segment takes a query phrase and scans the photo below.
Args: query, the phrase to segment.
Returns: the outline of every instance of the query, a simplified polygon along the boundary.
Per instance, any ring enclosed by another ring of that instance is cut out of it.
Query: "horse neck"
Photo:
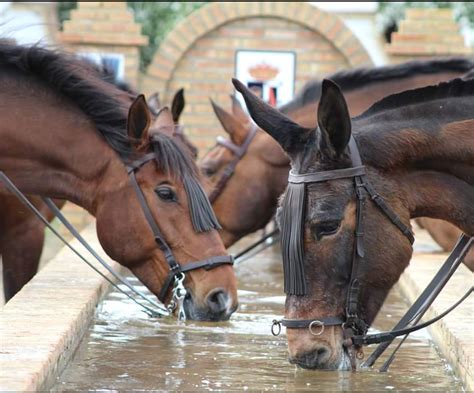
[[[436,84],[461,76],[464,72],[448,72],[444,71],[439,73],[406,75],[405,77],[399,77],[396,79],[380,80],[355,87],[347,88],[341,87],[346,100],[351,117],[358,116],[370,107],[374,103],[389,95],[398,93],[403,91]],[[292,108],[286,115],[304,127],[313,128],[317,126],[317,110],[319,103],[319,98],[298,108]]]
[[[126,176],[126,171],[118,156],[97,133],[91,121],[72,104],[52,94],[31,92],[4,99],[0,112],[1,123],[0,128],[0,167],[19,189],[25,193],[65,199],[74,202],[94,214],[96,201],[100,193],[118,186]]]
[[[360,149],[363,162],[371,169],[375,169],[377,174],[370,179],[376,187],[393,195],[398,195],[409,211],[411,219],[422,216],[447,220],[470,234],[474,233],[474,159],[474,140],[472,131],[474,127],[474,119],[469,119],[474,109],[473,104],[467,104],[470,98],[452,98],[441,103],[437,101],[406,110],[399,110],[397,114],[383,113],[371,117],[356,119],[353,123],[354,134]],[[446,113],[454,114],[448,119],[422,119],[422,113],[436,113],[436,107],[446,104]],[[416,120],[416,113],[421,114]]]

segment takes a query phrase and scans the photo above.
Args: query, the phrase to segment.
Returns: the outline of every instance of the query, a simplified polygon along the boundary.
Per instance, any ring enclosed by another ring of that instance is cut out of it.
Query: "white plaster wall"
[[[42,44],[51,44],[55,41],[52,32],[57,29],[54,5],[50,2],[0,2],[0,37],[14,39],[20,44],[32,44],[40,42]]]

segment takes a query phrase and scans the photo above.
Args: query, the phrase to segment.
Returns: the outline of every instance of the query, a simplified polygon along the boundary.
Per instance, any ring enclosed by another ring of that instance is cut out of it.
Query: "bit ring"
[[[277,336],[280,335],[281,331],[281,325],[280,321],[276,320],[273,320],[272,326],[271,328],[271,332],[273,336]],[[275,327],[278,326],[278,330],[276,331],[275,332]]]

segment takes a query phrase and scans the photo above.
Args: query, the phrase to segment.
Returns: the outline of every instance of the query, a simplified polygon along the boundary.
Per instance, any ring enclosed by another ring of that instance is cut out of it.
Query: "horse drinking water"
[[[164,111],[155,128],[151,126],[151,117],[143,96],[139,96],[131,106],[128,96],[113,86],[103,81],[84,64],[65,54],[36,47],[29,48],[2,44],[0,48],[0,81],[2,98],[0,134],[0,168],[23,193],[69,200],[84,208],[96,217],[98,237],[106,253],[112,258],[128,268],[155,294],[163,301],[170,297],[169,286],[185,272],[188,293],[183,306],[188,318],[206,320],[228,319],[237,306],[236,281],[231,264],[216,230],[219,226],[199,183],[199,174],[193,162],[172,139],[174,128],[169,111]],[[8,193],[4,186],[0,186],[0,193]]]
[[[285,311],[290,362],[311,369],[349,369],[353,346],[347,348],[346,329],[362,335],[370,326],[390,290],[408,264],[412,253],[413,236],[410,229],[410,218],[424,216],[450,221],[472,237],[474,230],[474,80],[455,79],[438,85],[407,91],[384,98],[358,117],[351,120],[343,94],[335,83],[328,80],[323,81],[317,116],[318,128],[306,128],[296,123],[252,94],[242,83],[234,79],[234,85],[243,95],[251,116],[257,124],[277,141],[291,159],[290,182],[278,213],[281,229],[286,298]]]

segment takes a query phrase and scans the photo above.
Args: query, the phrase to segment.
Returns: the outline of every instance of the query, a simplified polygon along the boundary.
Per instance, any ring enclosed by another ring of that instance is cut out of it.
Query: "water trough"
[[[259,261],[267,272],[256,277],[250,260],[239,268],[241,309],[231,321],[218,325],[190,322],[183,325],[173,320],[151,321],[118,293],[113,292],[101,303],[109,288],[98,275],[63,249],[18,295],[0,311],[0,335],[2,339],[0,354],[0,390],[26,391],[52,389],[58,391],[77,389],[128,389],[139,388],[182,389],[199,388],[301,389],[314,390],[316,386],[329,389],[370,387],[374,389],[426,389],[427,384],[441,390],[460,391],[463,387],[473,389],[472,374],[474,337],[472,331],[474,303],[472,299],[441,324],[435,325],[430,331],[435,343],[435,347],[426,333],[412,337],[388,374],[384,375],[373,372],[360,373],[356,376],[341,372],[330,373],[296,370],[286,362],[286,337],[272,338],[268,329],[272,318],[280,314],[283,308],[280,264],[275,262],[280,255],[277,249],[268,249]],[[393,325],[397,316],[406,309],[404,296],[411,300],[419,292],[444,258],[443,254],[427,254],[424,250],[433,248],[431,241],[419,233],[414,260],[382,311],[376,323],[376,329],[388,329]],[[461,292],[460,286],[472,284],[472,273],[463,267],[430,311],[432,317]],[[94,223],[81,233],[97,250],[101,250],[95,235]]]

